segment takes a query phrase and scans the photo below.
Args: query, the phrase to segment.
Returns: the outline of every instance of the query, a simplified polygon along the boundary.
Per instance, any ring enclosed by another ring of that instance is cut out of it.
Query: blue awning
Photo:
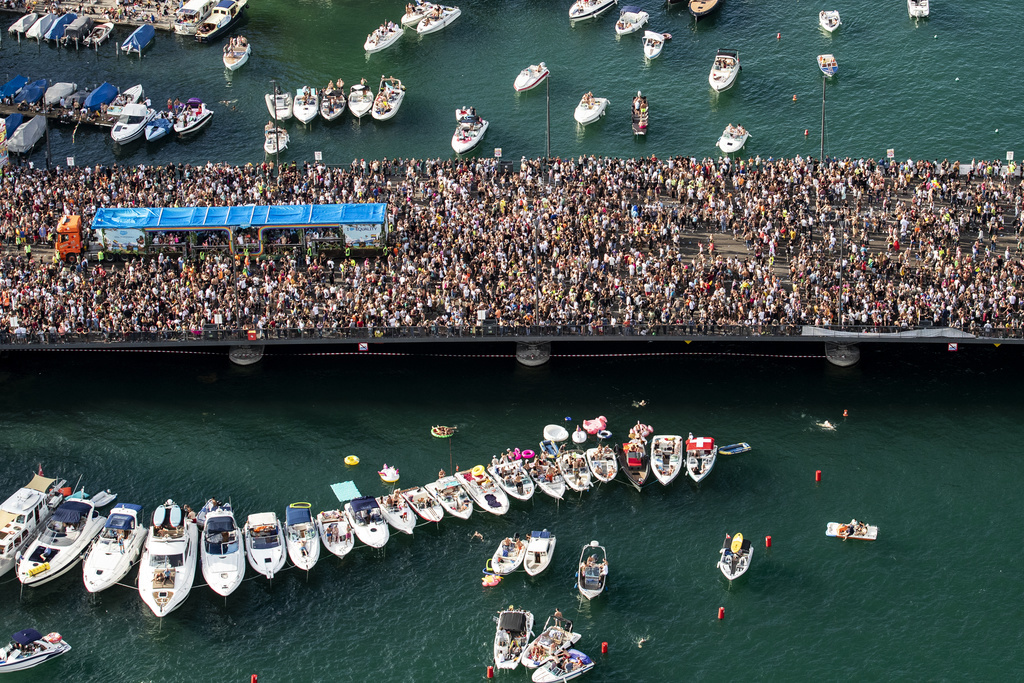
[[[134,208],[99,208],[91,225],[95,229],[115,228],[122,229],[162,230],[237,227],[243,226],[262,227],[284,226],[291,227],[335,225],[382,224],[387,222],[387,203],[362,204],[282,205],[275,206],[253,205],[226,207]]]
[[[373,497],[363,497],[352,500],[350,503],[354,512],[359,512],[365,510],[371,510],[380,507]]]
[[[41,633],[35,629],[30,628],[14,633],[12,636],[12,640],[16,643],[23,645],[27,645],[39,640],[43,637]]]
[[[546,530],[542,531],[531,531],[531,538],[535,539],[540,538],[550,538],[550,532]]]
[[[83,515],[88,515],[93,508],[87,503],[76,501],[69,501],[64,503],[53,513],[52,518],[56,521],[68,523],[78,523]]]
[[[117,514],[115,512],[110,515],[105,524],[105,528],[126,531],[131,531],[135,526],[135,519],[128,515],[124,514]]]
[[[300,507],[298,508],[289,506],[286,510],[286,524],[291,525],[306,523],[312,522],[312,516],[309,508]]]

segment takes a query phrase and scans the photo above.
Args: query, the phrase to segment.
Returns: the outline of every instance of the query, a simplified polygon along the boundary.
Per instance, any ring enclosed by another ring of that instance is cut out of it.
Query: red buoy
[[[607,654],[608,652],[608,643],[607,641],[603,641],[601,645],[601,653],[603,654]]]
[[[778,32],[777,35],[777,40],[781,40],[781,32]]]
[[[806,128],[804,133],[805,137],[809,135],[809,130],[807,129]]]
[[[816,482],[820,482],[822,477],[822,473],[821,470],[816,470],[815,479]]]
[[[765,540],[766,548],[771,548],[772,544],[772,536],[768,535]]]
[[[844,409],[843,413],[843,417],[848,417],[848,410]]]
[[[718,619],[723,621],[724,617],[725,611],[724,607],[720,607],[718,611]]]
[[[489,665],[487,668],[487,678],[490,679],[494,678],[494,669],[493,665]]]
[[[257,674],[252,674],[251,677],[251,683],[257,683]]]

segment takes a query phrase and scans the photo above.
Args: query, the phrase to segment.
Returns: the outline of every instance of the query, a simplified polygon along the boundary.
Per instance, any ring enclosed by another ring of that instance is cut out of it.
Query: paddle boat
[[[413,511],[423,520],[429,522],[439,522],[443,518],[444,512],[444,508],[422,487],[418,486],[397,492],[408,504]]]
[[[202,571],[204,580],[213,591],[222,596],[228,596],[239,587],[245,575],[246,555],[243,540],[243,532],[239,529],[230,504],[216,502],[207,512],[202,533],[202,541],[200,549]]]
[[[642,488],[650,474],[651,468],[645,442],[638,440],[633,440],[623,445],[618,457],[620,470],[631,484],[638,490]]]
[[[841,21],[839,12],[834,10],[824,10],[819,13],[819,25],[827,32],[831,34],[841,25]]]
[[[248,0],[220,0],[212,10],[208,18],[199,25],[195,34],[196,40],[200,42],[211,42],[229,32],[234,25],[241,19]]]
[[[534,617],[532,613],[526,610],[517,610],[510,604],[509,609],[500,611],[497,620],[497,626],[493,652],[495,666],[499,669],[515,669],[518,665],[528,642],[533,639],[534,635],[533,631]]]
[[[467,519],[473,514],[473,500],[460,484],[458,476],[441,476],[437,481],[425,485],[424,489],[451,515],[462,519]]]
[[[294,566],[307,572],[312,569],[319,559],[320,551],[319,531],[311,513],[311,505],[307,502],[290,503],[286,509],[285,522],[285,540],[288,556]]]
[[[245,547],[247,559],[252,568],[269,579],[273,579],[274,575],[284,568],[287,555],[284,533],[279,519],[273,511],[249,514],[244,530]]]
[[[17,565],[17,578],[26,586],[38,586],[49,582],[68,572],[80,561],[94,539],[102,530],[107,518],[99,513],[92,502],[87,500],[66,500],[54,511],[35,540],[28,546]]]
[[[146,126],[145,133],[145,137],[147,141],[156,141],[166,136],[173,131],[173,114],[167,111],[162,111],[157,113],[154,117],[150,119]]]
[[[667,40],[671,39],[671,35],[666,33],[661,33],[649,31],[645,31],[642,42],[643,46],[644,55],[646,59],[655,59],[660,55]]]
[[[174,130],[180,138],[196,133],[211,122],[214,113],[200,98],[190,98],[175,118],[174,125]]]
[[[454,22],[461,14],[461,10],[459,7],[451,6],[436,5],[426,17],[417,24],[416,29],[417,33],[422,35],[439,31]]]
[[[376,120],[382,121],[391,119],[397,114],[405,95],[405,88],[399,79],[392,77],[382,77],[377,95],[374,101],[371,115]],[[350,101],[350,109],[353,107]]]
[[[129,104],[124,106],[111,130],[110,137],[118,144],[125,145],[144,136],[146,127],[155,114],[153,110],[143,104]]]
[[[397,482],[400,477],[398,469],[385,463],[380,471],[378,471],[378,475],[384,483],[392,484]]]
[[[527,539],[526,556],[523,562],[526,572],[531,576],[536,576],[549,566],[555,549],[556,537],[545,529],[541,531],[533,531]]]
[[[8,28],[8,32],[12,34],[19,35],[25,34],[27,30],[33,26],[39,18],[39,14],[32,12],[22,16],[17,20]]]
[[[145,95],[142,84],[137,85],[118,93],[109,104],[106,112],[108,116],[115,118],[120,115],[124,107],[130,104],[140,104],[144,101]],[[96,90],[100,90],[101,86]]]
[[[724,153],[728,154],[737,152],[742,148],[749,137],[748,131],[742,126],[734,126],[730,123],[725,129],[715,145]]]
[[[265,136],[264,149],[266,154],[271,155],[275,155],[286,149],[290,140],[290,136],[286,130],[279,127],[275,127],[271,124],[269,128],[265,128]]]
[[[576,0],[569,9],[569,17],[571,21],[578,21],[597,17],[604,13],[617,4],[617,0]]]
[[[135,52],[141,56],[141,52],[152,44],[155,36],[155,28],[150,24],[143,24],[136,29],[121,45],[121,50],[127,54]]]
[[[383,50],[397,42],[403,33],[402,27],[392,22],[386,22],[369,34],[364,44],[364,50],[369,53],[373,53]]]
[[[515,80],[513,86],[515,91],[520,92],[527,91],[537,86],[546,79],[550,75],[550,71],[546,66],[545,62],[541,62],[536,65],[531,65],[521,71]]]
[[[731,50],[719,49],[717,53],[711,70],[709,74],[709,84],[716,92],[722,92],[731,88],[734,84],[741,69],[737,51]]]
[[[26,670],[34,667],[69,651],[72,647],[61,637],[60,633],[53,632],[44,636],[35,629],[29,628],[12,634],[12,641],[0,650],[0,673]]]
[[[835,58],[832,54],[817,55],[817,61],[820,69],[825,76],[830,77],[834,76],[838,71],[838,64]]]
[[[573,626],[571,621],[560,616],[553,616],[548,618],[541,632],[525,649],[521,658],[520,662],[525,668],[536,669],[562,650],[566,650],[576,643],[583,635],[573,632]]]
[[[596,435],[600,432],[606,429],[607,423],[607,419],[604,415],[591,420],[583,420],[583,429],[590,435]]]
[[[566,485],[574,491],[583,492],[589,489],[592,484],[592,473],[587,463],[585,451],[580,450],[562,450],[556,460]]]
[[[62,37],[59,39],[62,45],[67,46],[73,43],[76,47],[82,44],[92,31],[95,23],[91,17],[85,16],[79,16],[67,26]]]
[[[635,135],[646,135],[649,125],[649,109],[647,97],[638,91],[631,108],[631,123],[632,129]]]
[[[696,21],[712,12],[720,6],[722,0],[689,0],[688,5],[688,10],[694,17]]]
[[[247,62],[251,54],[251,46],[248,41],[244,36],[237,36],[231,38],[228,44],[224,47],[222,60],[225,68],[231,71],[235,71]]]
[[[76,13],[67,12],[57,18],[46,32],[42,38],[48,41],[61,41],[68,26],[78,18]]]
[[[664,485],[671,483],[683,470],[683,451],[684,439],[678,435],[655,435],[651,441],[651,461],[653,474],[658,481]]]
[[[159,617],[164,617],[182,605],[187,598],[193,585],[199,553],[199,525],[185,518],[180,507],[170,499],[155,509],[139,566],[137,585],[143,602]]]
[[[878,527],[861,522],[853,518],[850,523],[846,523],[828,522],[826,529],[826,536],[842,538],[844,540],[851,539],[872,541],[877,540],[878,532]]]
[[[212,12],[217,0],[190,0],[176,10],[173,27],[175,34],[194,36],[201,24],[205,22]]]
[[[113,508],[102,530],[87,553],[83,566],[83,579],[86,589],[92,593],[100,592],[118,583],[131,569],[140,555],[149,531],[142,522],[142,509],[140,505],[122,503]]]
[[[457,477],[460,483],[470,495],[477,506],[486,511],[496,515],[503,515],[508,512],[510,504],[507,496],[503,490],[487,475],[485,467],[477,464],[471,471],[458,473]]]
[[[749,539],[744,539],[742,533],[736,533],[730,542],[730,536],[726,534],[726,539],[720,551],[720,558],[718,562],[718,566],[723,575],[731,581],[743,575],[749,567],[752,554],[752,547]]]
[[[406,11],[402,18],[400,23],[405,27],[414,28],[430,14],[435,9],[436,5],[428,2],[424,2],[417,0],[415,4],[410,3],[406,5]]]
[[[105,22],[94,26],[90,33],[83,40],[83,45],[90,47],[97,48],[108,40],[115,25],[111,22]]]
[[[50,13],[41,16],[25,31],[25,38],[34,38],[40,42],[53,24],[58,18],[56,14]]]
[[[33,541],[50,518],[53,512],[65,498],[61,489],[66,482],[37,475],[33,476],[30,482],[8,497],[0,506],[0,577],[13,569],[19,557],[27,546]]]
[[[751,446],[745,442],[739,443],[721,447],[718,450],[719,455],[735,455],[751,451]]]
[[[306,124],[313,120],[318,114],[319,102],[319,98],[317,90],[309,86],[305,86],[297,89],[293,101],[293,115],[301,124]]]
[[[596,663],[588,656],[577,649],[570,649],[565,652],[560,653],[551,658],[535,671],[531,679],[535,683],[559,683],[577,678],[594,667]]]
[[[530,500],[537,488],[520,461],[514,461],[488,465],[487,470],[490,475],[509,496],[523,501]]]
[[[577,575],[577,586],[580,593],[589,600],[594,598],[604,591],[606,584],[608,572],[607,550],[595,540],[584,546],[581,553]]]
[[[907,0],[907,4],[909,16],[913,18],[924,18],[929,16],[930,10],[929,0]]]
[[[581,125],[585,126],[596,121],[604,114],[609,102],[608,98],[598,97],[594,97],[591,92],[587,92],[583,97],[574,112],[574,119]]]
[[[374,92],[361,83],[351,86],[348,98],[348,107],[353,116],[360,120],[365,115],[370,112],[374,102]]]
[[[397,531],[412,535],[416,524],[417,517],[409,504],[398,492],[376,498],[382,517]]]
[[[636,6],[624,6],[620,11],[620,16],[615,26],[616,35],[620,36],[632,33],[637,31],[645,25],[649,20],[649,13]]]
[[[476,148],[482,140],[489,126],[489,122],[474,114],[468,113],[460,120],[452,137],[451,145],[456,154],[465,154]]]
[[[611,482],[618,473],[618,465],[614,450],[607,446],[601,445],[597,447],[588,449],[585,454],[588,464],[595,479],[603,483]]]
[[[521,566],[526,556],[527,546],[519,537],[518,533],[513,537],[507,537],[501,542],[490,560],[488,568],[494,575],[502,576],[510,574]]]
[[[321,94],[319,108],[319,112],[322,118],[327,121],[332,121],[338,118],[344,113],[347,103],[347,99],[344,93],[344,83],[339,79],[337,87],[332,81],[328,86]]]
[[[344,509],[357,538],[368,546],[378,548],[383,547],[390,538],[389,526],[382,516],[379,505],[373,497],[365,496],[345,503]]]
[[[343,557],[349,553],[354,546],[354,537],[351,524],[343,511],[337,510],[319,512],[316,519],[319,530],[321,542],[326,549],[337,557]]]

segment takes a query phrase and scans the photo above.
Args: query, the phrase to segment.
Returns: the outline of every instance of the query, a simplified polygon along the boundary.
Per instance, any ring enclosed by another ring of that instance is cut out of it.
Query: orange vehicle
[[[82,251],[81,216],[77,215],[66,215],[61,218],[57,228],[56,252],[62,261],[73,261],[78,259]]]

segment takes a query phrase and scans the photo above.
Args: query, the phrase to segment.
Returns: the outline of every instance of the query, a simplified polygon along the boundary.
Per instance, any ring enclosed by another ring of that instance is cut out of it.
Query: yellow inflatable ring
[[[476,477],[480,477],[485,475],[485,469],[483,465],[478,465],[471,469],[471,473]]]
[[[357,465],[360,461],[357,455],[350,455],[345,457],[344,461],[346,465],[353,466]]]

